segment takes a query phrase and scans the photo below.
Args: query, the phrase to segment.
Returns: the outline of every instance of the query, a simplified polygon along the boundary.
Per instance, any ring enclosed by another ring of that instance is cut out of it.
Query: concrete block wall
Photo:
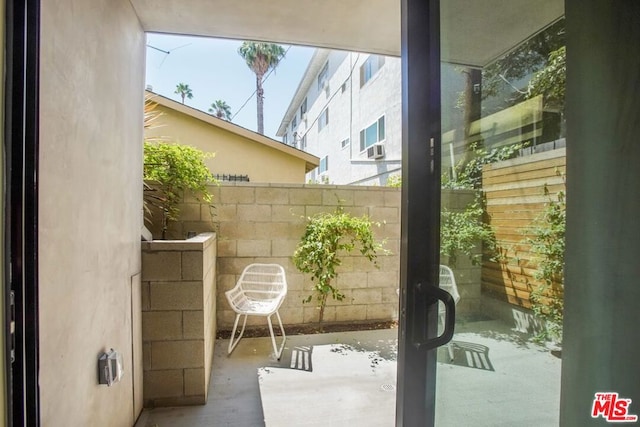
[[[297,324],[318,322],[318,311],[314,302],[303,304],[302,300],[311,294],[312,283],[309,276],[298,272],[292,261],[292,256],[305,229],[306,217],[322,212],[333,212],[340,203],[346,211],[358,216],[367,215],[381,225],[373,230],[377,240],[386,240],[385,247],[391,254],[378,257],[379,269],[361,256],[345,256],[343,265],[339,267],[338,288],[346,295],[343,301],[329,301],[325,314],[325,322],[388,320],[396,318],[398,301],[396,291],[399,279],[400,195],[397,189],[381,187],[343,186],[267,185],[237,183],[223,185],[215,189],[216,221],[219,233],[218,248],[218,329],[231,329],[235,315],[227,303],[224,292],[234,286],[244,267],[252,262],[271,262],[283,265],[287,274],[288,294],[280,313],[285,324]],[[249,318],[250,325],[267,325],[263,318]]]
[[[146,407],[192,404],[202,404],[206,402],[212,362],[216,328],[216,233],[203,233],[184,241],[155,241],[142,243],[142,323],[144,367],[144,403]]]
[[[345,258],[337,279],[338,287],[347,297],[341,302],[330,300],[325,313],[325,322],[397,320],[398,304],[400,232],[400,190],[395,188],[368,186],[301,185],[238,183],[226,183],[209,187],[214,196],[214,209],[187,195],[181,208],[181,220],[169,226],[176,236],[207,230],[216,230],[218,236],[217,323],[219,330],[231,330],[235,316],[223,293],[234,286],[244,267],[252,262],[271,262],[284,265],[287,275],[289,292],[281,310],[283,322],[290,325],[317,322],[318,312],[314,302],[303,304],[302,300],[311,294],[312,283],[309,277],[298,272],[291,258],[305,229],[306,218],[317,213],[334,211],[340,201],[346,211],[356,215],[369,215],[372,220],[382,224],[373,230],[377,239],[386,240],[385,247],[391,254],[379,256],[380,269],[375,268],[365,258],[354,255]],[[453,268],[462,298],[457,309],[461,315],[478,311],[480,294],[480,267],[472,265],[466,257],[460,256]],[[463,209],[474,200],[476,192],[464,190],[443,190],[442,204],[453,210]],[[262,318],[249,318],[248,325],[264,326],[267,322]]]

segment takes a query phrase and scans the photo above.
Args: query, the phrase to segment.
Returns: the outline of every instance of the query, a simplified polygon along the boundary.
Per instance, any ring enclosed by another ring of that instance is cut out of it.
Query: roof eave
[[[192,107],[185,105],[156,93],[146,89],[146,93],[151,96],[151,101],[176,111],[238,135],[305,161],[305,165],[307,172],[318,166],[320,159],[316,156],[288,145],[276,140],[255,132],[233,123],[219,118]]]
[[[288,124],[290,123],[294,115],[297,114],[297,109],[304,99],[311,85],[314,81],[316,76],[326,61],[331,51],[326,49],[316,49],[305,71],[295,92],[278,129],[276,135],[281,137],[286,133]]]

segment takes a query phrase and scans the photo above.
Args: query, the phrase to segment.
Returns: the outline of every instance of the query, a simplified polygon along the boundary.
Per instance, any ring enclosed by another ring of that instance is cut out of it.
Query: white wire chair
[[[285,333],[278,310],[285,298],[287,291],[287,283],[284,268],[277,264],[249,264],[243,271],[235,287],[225,293],[229,304],[236,314],[233,330],[229,344],[228,355],[233,351],[242,337],[245,329],[248,315],[266,317],[268,324],[274,352],[278,360],[280,359],[286,339]],[[274,313],[276,315],[282,335],[282,342],[279,348],[276,343],[271,317]],[[236,334],[239,321],[241,316],[244,316],[242,328],[237,339]]]
[[[439,287],[450,293],[454,300],[456,305],[460,299],[453,271],[448,266],[440,265],[439,278]],[[439,314],[440,324],[444,326],[446,310],[444,305],[441,301],[439,304]],[[454,355],[453,351],[452,342],[448,342],[447,346],[450,358],[452,360],[454,359]]]

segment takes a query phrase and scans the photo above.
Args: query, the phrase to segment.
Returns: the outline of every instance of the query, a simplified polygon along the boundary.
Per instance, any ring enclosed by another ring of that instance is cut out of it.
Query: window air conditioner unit
[[[367,158],[370,159],[378,159],[384,157],[384,145],[379,143],[376,143],[367,148]]]

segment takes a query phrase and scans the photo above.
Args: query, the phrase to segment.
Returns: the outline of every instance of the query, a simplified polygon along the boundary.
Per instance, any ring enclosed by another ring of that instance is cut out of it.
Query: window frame
[[[360,153],[366,152],[367,148],[377,143],[383,143],[386,139],[386,121],[384,113],[383,115],[369,125],[361,129],[359,133],[360,137]],[[376,126],[376,140],[373,142],[367,145],[366,140],[367,131],[374,126]]]
[[[329,125],[329,107],[326,107],[320,114],[318,117],[318,132],[320,132]],[[324,116],[324,121],[323,119]]]
[[[328,69],[329,61],[327,61],[321,70],[318,74],[317,81],[317,88],[319,92],[323,90],[324,82],[328,81]]]
[[[329,165],[328,162],[328,155],[325,155],[325,156],[321,158],[318,167],[318,176],[319,176],[328,172]],[[324,170],[323,167],[323,162],[324,164]]]
[[[385,57],[382,55],[375,55],[371,54],[360,67],[360,89],[377,74],[381,70],[385,63]]]
[[[302,119],[303,115],[307,113],[307,97],[305,97],[300,106],[300,115]]]

